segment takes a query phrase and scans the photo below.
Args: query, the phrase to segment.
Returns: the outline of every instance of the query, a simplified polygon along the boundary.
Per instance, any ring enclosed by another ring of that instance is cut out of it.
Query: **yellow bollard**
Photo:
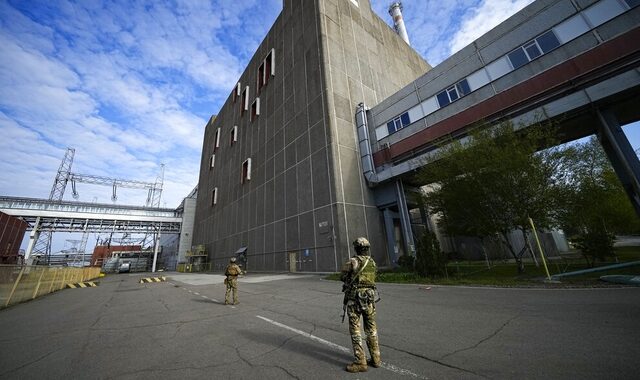
[[[546,261],[537,233],[533,220],[529,217],[528,219],[532,228],[539,251],[542,259],[546,274],[547,274],[547,278],[550,282],[551,279],[546,262]]]

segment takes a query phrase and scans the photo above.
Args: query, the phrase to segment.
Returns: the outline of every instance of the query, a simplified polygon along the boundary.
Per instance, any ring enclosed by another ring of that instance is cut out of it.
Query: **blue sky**
[[[174,208],[197,183],[204,126],[211,115],[217,113],[248,61],[282,9],[282,0],[152,1],[97,0],[85,1],[47,0],[28,1],[2,0],[0,4],[0,195],[47,198],[66,146],[76,148],[73,172],[153,182],[159,173],[161,162],[166,165],[163,205]],[[412,44],[433,66],[437,64],[531,2],[527,0],[404,0],[404,15]],[[80,201],[110,202],[111,188],[79,184]],[[143,204],[146,197],[144,192],[120,189],[118,203]],[[372,8],[390,25],[389,0],[372,0]],[[640,140],[640,127],[626,127],[636,149]],[[65,199],[72,199],[68,190]]]

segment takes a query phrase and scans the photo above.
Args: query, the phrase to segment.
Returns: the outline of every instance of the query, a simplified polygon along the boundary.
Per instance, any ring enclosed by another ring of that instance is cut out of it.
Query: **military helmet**
[[[236,262],[236,258],[234,257],[233,256],[230,260],[231,263],[235,263]]]
[[[353,243],[354,249],[357,251],[363,250],[367,250],[370,248],[370,244],[368,240],[366,238],[362,237],[358,237]]]

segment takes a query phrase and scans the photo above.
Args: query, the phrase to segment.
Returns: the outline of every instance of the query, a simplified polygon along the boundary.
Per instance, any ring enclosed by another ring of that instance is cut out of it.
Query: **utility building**
[[[214,268],[221,269],[235,252],[247,250],[247,269],[263,271],[336,271],[352,253],[351,242],[358,236],[367,236],[372,243],[372,254],[380,265],[390,265],[383,217],[363,176],[354,117],[358,103],[377,104],[428,71],[431,67],[399,36],[373,12],[369,0],[285,0],[281,13],[252,58],[222,107],[206,126],[200,172],[193,243],[204,245]]]

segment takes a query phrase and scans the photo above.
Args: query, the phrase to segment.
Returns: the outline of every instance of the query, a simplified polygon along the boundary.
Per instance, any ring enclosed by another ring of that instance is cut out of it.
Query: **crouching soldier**
[[[376,287],[375,283],[376,271],[376,262],[369,256],[370,244],[365,237],[360,237],[353,242],[356,255],[344,264],[341,277],[344,285],[346,313],[349,319],[349,328],[355,357],[355,361],[346,367],[347,372],[366,372],[369,365],[376,368],[381,365],[380,355],[375,317],[375,299]],[[360,317],[362,317],[367,345],[371,358],[368,363],[363,348],[360,324]]]
[[[234,257],[230,259],[230,262],[226,268],[225,273],[226,278],[225,278],[224,282],[226,286],[225,301],[225,305],[232,304],[238,304],[237,291],[237,278],[242,272],[241,268],[236,264],[236,258]],[[233,303],[231,303],[231,293],[233,293]]]

